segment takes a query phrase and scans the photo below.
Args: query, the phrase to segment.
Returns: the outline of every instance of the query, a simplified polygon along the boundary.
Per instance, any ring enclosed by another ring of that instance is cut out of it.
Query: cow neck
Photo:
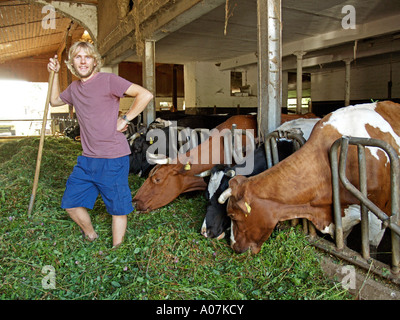
[[[323,177],[319,177],[317,173],[319,172],[318,168],[325,159],[321,157],[316,161],[310,159],[309,155],[317,152],[311,148],[315,148],[310,144],[309,146],[305,145],[292,156],[288,158],[267,170],[262,173],[263,177],[258,180],[257,176],[249,178],[249,182],[252,189],[260,198],[269,199],[281,203],[308,203],[314,201],[315,191],[313,188],[314,184],[308,179],[326,179]],[[304,167],[301,163],[314,164],[308,166],[306,172],[304,172]],[[317,154],[321,154],[319,151]]]

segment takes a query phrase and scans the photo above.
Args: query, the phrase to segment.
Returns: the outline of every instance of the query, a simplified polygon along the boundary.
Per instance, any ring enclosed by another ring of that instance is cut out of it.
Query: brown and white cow
[[[331,174],[329,155],[329,151],[333,143],[344,135],[349,136],[380,139],[390,143],[399,154],[400,143],[400,105],[389,101],[357,105],[339,109],[325,117],[316,124],[309,139],[302,148],[292,155],[268,170],[258,175],[248,178],[238,176],[230,180],[230,188],[219,197],[222,202],[229,198],[227,212],[231,219],[231,246],[235,252],[240,253],[249,249],[254,253],[258,253],[262,245],[269,237],[278,222],[298,218],[305,218],[309,220],[323,233],[332,233],[334,229],[333,220]],[[366,147],[368,198],[389,216],[390,214],[390,167],[387,155],[380,149],[373,147]],[[341,186],[340,191],[344,231],[354,225],[354,219],[348,219],[355,214],[353,209],[359,202]],[[358,167],[356,146],[349,146],[346,174],[350,182],[358,188]],[[348,221],[351,225],[345,226]]]
[[[205,190],[206,184],[202,178],[195,175],[212,168],[215,164],[224,163],[224,146],[222,138],[217,140],[213,139],[213,131],[211,131],[210,138],[191,150],[183,154],[179,154],[175,164],[159,164],[154,167],[145,181],[138,191],[133,200],[136,204],[137,211],[150,211],[161,207],[169,203],[179,196],[181,193],[198,190]],[[256,134],[257,121],[255,116],[245,115],[233,116],[226,121],[216,127],[214,132],[218,136],[224,129],[231,130],[234,123],[238,129],[249,129],[254,130],[253,134]]]

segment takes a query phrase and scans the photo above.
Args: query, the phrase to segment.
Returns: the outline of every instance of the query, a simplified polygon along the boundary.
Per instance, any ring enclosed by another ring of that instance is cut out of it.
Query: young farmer
[[[114,74],[99,72],[102,64],[100,55],[92,44],[88,42],[76,42],[69,50],[67,65],[69,70],[80,79],[75,81],[64,91],[60,93],[58,74],[60,66],[56,56],[50,59],[47,69],[55,72],[54,81],[50,100],[51,106],[55,107],[67,104],[74,106],[80,126],[80,133],[83,152],[78,158],[72,173],[68,179],[61,206],[79,226],[85,238],[93,242],[98,236],[93,227],[87,209],[92,209],[99,193],[101,194],[107,210],[112,216],[112,224],[113,246],[119,245],[123,240],[127,225],[127,216],[133,209],[130,189],[128,183],[129,161],[130,148],[123,132],[127,129],[127,123],[141,113],[154,96],[149,91]],[[120,98],[126,95],[136,97],[130,109],[122,118],[118,118]]]

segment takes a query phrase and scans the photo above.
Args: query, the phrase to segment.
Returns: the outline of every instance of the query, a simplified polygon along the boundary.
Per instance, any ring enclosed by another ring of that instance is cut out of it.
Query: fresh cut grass
[[[204,218],[206,202],[201,192],[182,195],[167,206],[145,214],[131,213],[128,217],[128,227],[124,243],[117,248],[112,248],[111,217],[106,211],[101,198],[97,200],[95,208],[89,211],[99,238],[93,242],[83,241],[79,228],[60,207],[66,181],[81,152],[80,143],[64,138],[46,138],[44,148],[38,189],[32,215],[27,213],[33,183],[39,138],[26,138],[0,144],[0,299],[7,300],[21,299],[88,300],[161,300],[166,299],[177,300],[186,299],[190,300],[309,299],[329,300],[352,298],[340,285],[330,280],[323,274],[320,264],[322,253],[309,244],[305,235],[296,228],[276,230],[257,256],[246,253],[238,255],[229,247],[229,239],[217,241],[204,238],[199,231]],[[136,193],[144,180],[132,174],[129,178],[132,194]]]

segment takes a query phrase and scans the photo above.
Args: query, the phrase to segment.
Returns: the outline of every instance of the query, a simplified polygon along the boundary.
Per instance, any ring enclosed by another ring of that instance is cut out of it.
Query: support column
[[[296,90],[297,103],[296,106],[296,113],[301,115],[302,111],[302,71],[303,55],[307,54],[306,53],[306,52],[301,51],[297,51],[293,53],[296,55],[297,59],[297,71]]]
[[[288,106],[288,71],[282,71],[282,110],[287,110]]]
[[[342,61],[346,62],[345,63],[345,106],[349,106],[350,104],[350,83],[351,65],[352,59],[346,59]]]
[[[259,135],[262,139],[270,132],[274,130],[280,125],[281,117],[282,95],[282,81],[281,77],[282,71],[282,57],[281,20],[281,0],[257,0],[257,24],[258,30],[257,32],[258,44],[258,125]]]
[[[172,110],[173,112],[177,112],[178,110],[178,97],[177,78],[177,73],[178,65],[174,64],[172,68],[172,106],[173,104]]]
[[[156,114],[155,106],[156,86],[156,82],[155,84],[156,79],[155,64],[155,40],[145,40],[144,48],[143,63],[143,87],[150,91],[154,97],[150,102],[147,107],[143,112],[144,124],[147,126],[156,119]]]

